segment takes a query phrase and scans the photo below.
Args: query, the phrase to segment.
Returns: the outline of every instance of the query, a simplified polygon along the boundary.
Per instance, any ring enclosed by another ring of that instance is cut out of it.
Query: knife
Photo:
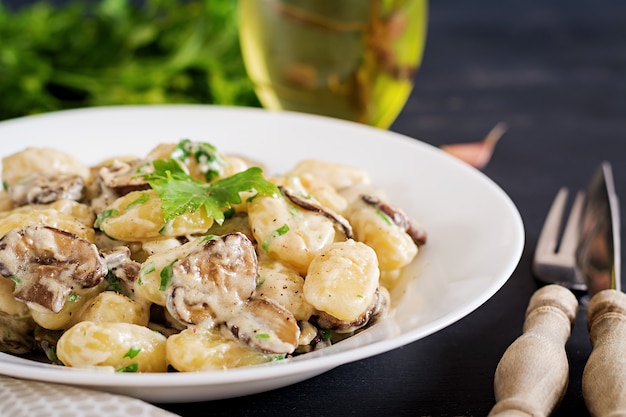
[[[610,166],[606,165],[597,180],[605,185],[596,188],[603,193],[590,201],[597,201],[597,206],[590,208],[601,213],[600,220],[590,218],[585,231],[591,238],[587,247],[581,247],[578,259],[592,289],[600,289],[589,301],[587,313],[587,325],[592,346],[592,350],[583,373],[582,388],[585,403],[592,416],[609,416],[626,415],[626,336],[626,295],[621,290],[621,251],[619,205],[615,190]],[[610,289],[601,290],[608,281]]]

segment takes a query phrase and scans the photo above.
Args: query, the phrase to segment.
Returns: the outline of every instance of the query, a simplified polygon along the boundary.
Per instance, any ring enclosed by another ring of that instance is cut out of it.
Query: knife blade
[[[611,163],[604,161],[591,179],[587,189],[579,230],[579,236],[576,254],[576,262],[586,284],[588,293],[590,297],[606,289],[621,291],[621,255],[620,222],[619,203],[614,183]]]
[[[583,396],[587,407],[592,416],[626,415],[626,358],[623,354],[626,350],[626,295],[621,290],[621,249],[619,203],[615,189],[610,165],[606,164],[596,180],[605,187],[597,187],[600,194],[595,198],[597,205],[592,209],[597,210],[603,220],[588,219],[587,229],[583,229],[585,233],[590,233],[591,238],[588,247],[581,247],[579,261],[582,269],[585,273],[591,290],[598,290],[589,303],[587,313],[587,326],[592,347],[591,352],[583,372],[582,385]],[[610,289],[603,289],[608,284]]]

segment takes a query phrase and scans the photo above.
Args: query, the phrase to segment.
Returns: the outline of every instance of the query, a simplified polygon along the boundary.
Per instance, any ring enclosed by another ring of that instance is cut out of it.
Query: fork
[[[559,243],[559,237],[569,192],[566,187],[561,187],[558,192],[547,215],[544,225],[537,242],[532,266],[535,276],[544,283],[561,285],[571,290],[585,291],[587,287],[583,276],[576,263],[576,251],[579,239],[579,229],[585,198],[585,192],[579,190],[571,207],[570,212]]]

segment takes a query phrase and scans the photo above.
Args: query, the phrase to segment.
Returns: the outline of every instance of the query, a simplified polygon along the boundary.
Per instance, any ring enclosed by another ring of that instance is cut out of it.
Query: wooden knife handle
[[[503,355],[495,371],[494,388],[496,403],[488,416],[547,416],[556,408],[564,396],[568,381],[569,367],[565,346],[570,334],[578,309],[578,301],[570,290],[554,284],[545,286],[536,291],[530,299],[525,318],[522,335],[509,346]]]
[[[621,416],[626,415],[626,294],[616,290],[609,289],[597,293],[591,300],[588,306],[587,324],[592,345],[592,351],[589,357],[583,373],[582,384],[583,395],[588,409],[592,416]]]

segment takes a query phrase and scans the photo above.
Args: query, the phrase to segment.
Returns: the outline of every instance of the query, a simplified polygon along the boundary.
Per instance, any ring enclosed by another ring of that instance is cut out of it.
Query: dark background
[[[618,194],[626,194],[626,1],[556,0],[507,0],[499,1],[433,0],[430,4],[429,32],[423,65],[416,78],[416,85],[408,104],[391,129],[437,146],[449,143],[480,140],[499,121],[507,122],[508,130],[498,144],[490,164],[484,170],[513,200],[522,215],[526,231],[526,246],[517,270],[503,288],[479,309],[457,323],[433,335],[391,352],[344,366],[290,387],[247,397],[199,404],[165,405],[167,409],[186,415],[198,414],[256,416],[486,416],[494,405],[493,374],[503,352],[521,333],[525,310],[531,295],[540,285],[531,274],[531,260],[539,232],[555,193],[562,184],[574,190],[585,186],[601,160],[612,162]],[[588,416],[581,391],[582,370],[591,349],[583,310],[576,321],[567,348],[571,376],[568,391],[555,416]]]
[[[493,374],[503,352],[520,334],[529,297],[540,285],[531,274],[531,260],[540,228],[557,189],[563,185],[576,189],[585,186],[590,175],[604,159],[612,162],[618,194],[626,195],[626,4],[623,0],[431,0],[427,47],[423,65],[416,78],[416,85],[408,104],[391,129],[434,145],[481,140],[497,122],[504,121],[509,126],[484,172],[511,197],[522,215],[526,231],[526,246],[517,270],[498,293],[477,310],[455,324],[428,337],[385,354],[343,366],[306,381],[285,388],[246,397],[201,403],[160,405],[183,416],[380,416],[486,416],[494,405]],[[567,394],[554,416],[588,415],[581,392],[581,374],[591,348],[582,310],[567,345],[571,376]]]

